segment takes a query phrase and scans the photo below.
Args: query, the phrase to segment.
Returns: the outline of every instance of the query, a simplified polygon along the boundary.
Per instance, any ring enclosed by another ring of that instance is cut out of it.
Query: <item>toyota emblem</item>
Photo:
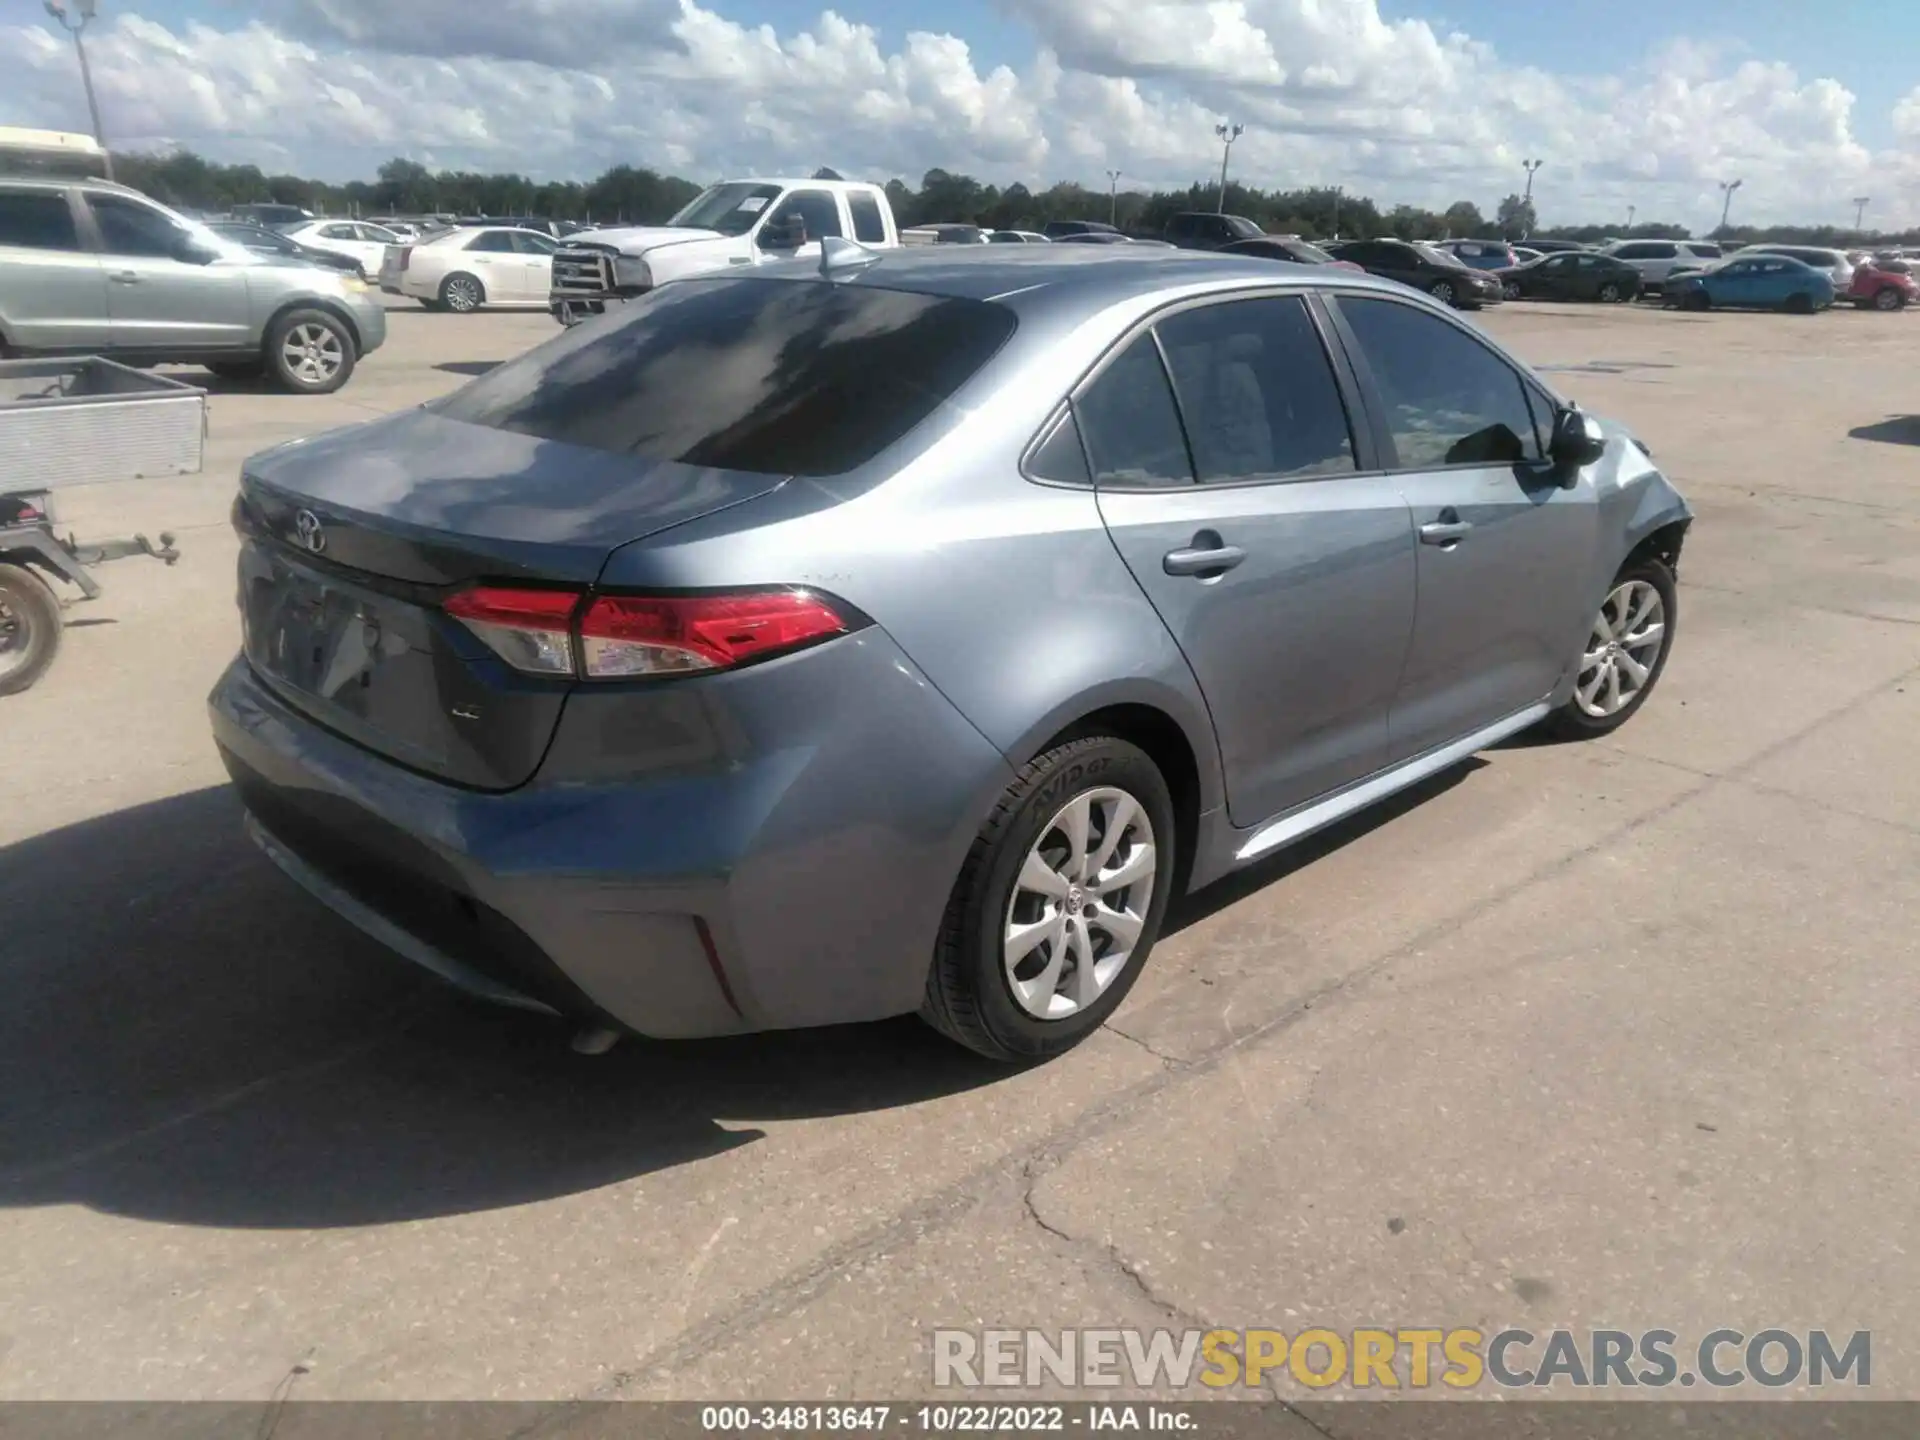
[[[327,542],[325,530],[319,518],[312,511],[303,509],[298,512],[295,518],[296,537],[300,546],[310,553],[318,555],[325,551]]]

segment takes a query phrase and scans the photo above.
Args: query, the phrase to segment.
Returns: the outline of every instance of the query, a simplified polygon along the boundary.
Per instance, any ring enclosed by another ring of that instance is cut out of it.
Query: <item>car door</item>
[[[98,240],[105,277],[111,344],[116,351],[158,354],[184,354],[247,348],[252,342],[250,297],[244,268],[194,253],[191,234],[164,211],[127,195],[86,194],[85,199]]]
[[[53,187],[0,187],[0,325],[9,341],[24,350],[79,351],[106,348],[110,338],[105,278],[99,258],[83,241],[69,191]]]
[[[1516,367],[1468,328],[1409,299],[1342,294],[1335,301],[1338,325],[1365,394],[1385,466],[1410,508],[1417,539],[1418,606],[1405,671],[1393,704],[1389,755],[1399,761],[1474,733],[1544,700],[1579,654],[1593,598],[1579,584],[1593,569],[1599,527],[1592,479],[1566,475],[1544,459],[1551,404]]]
[[[1370,773],[1383,764],[1389,714],[1414,613],[1414,544],[1408,509],[1390,481],[1373,470],[1370,437],[1352,423],[1314,309],[1300,296],[1268,296],[1210,303],[1170,313],[1126,345],[1073,399],[1105,522],[1123,559],[1184,653],[1205,696],[1220,743],[1231,823],[1251,827]]]
[[[1543,298],[1554,299],[1569,299],[1578,284],[1575,270],[1576,256],[1558,255],[1546,259],[1534,268],[1532,290]]]
[[[519,303],[528,298],[525,292],[526,276],[521,257],[514,246],[511,233],[502,228],[478,231],[467,243],[460,258],[459,267],[469,269],[481,281],[488,301],[494,303]]]
[[[1706,287],[1712,304],[1733,307],[1744,307],[1765,303],[1763,276],[1764,262],[1757,257],[1742,257],[1727,262],[1706,274]]]
[[[557,246],[554,242],[543,235],[531,231],[517,230],[511,233],[511,240],[520,259],[522,293],[524,298],[545,303],[550,297],[552,255]]]

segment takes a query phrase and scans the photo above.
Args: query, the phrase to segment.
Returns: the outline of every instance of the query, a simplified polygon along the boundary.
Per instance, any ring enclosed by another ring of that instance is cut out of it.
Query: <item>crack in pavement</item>
[[[1040,1212],[1035,1196],[1038,1186],[1055,1167],[1030,1164],[1025,1167],[1021,1192],[1022,1210],[1038,1228],[1076,1250],[1085,1252],[1110,1265],[1128,1280],[1148,1302],[1170,1320],[1189,1328],[1204,1331],[1215,1328],[1200,1317],[1160,1295],[1139,1265],[1129,1262],[1114,1243],[1097,1241],[1075,1235],[1050,1221]]]

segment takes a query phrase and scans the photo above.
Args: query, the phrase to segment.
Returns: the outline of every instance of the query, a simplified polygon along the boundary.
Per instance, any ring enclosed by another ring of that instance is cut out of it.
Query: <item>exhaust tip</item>
[[[607,1053],[623,1038],[621,1032],[605,1026],[589,1026],[578,1029],[571,1038],[570,1047],[577,1054],[595,1056]]]

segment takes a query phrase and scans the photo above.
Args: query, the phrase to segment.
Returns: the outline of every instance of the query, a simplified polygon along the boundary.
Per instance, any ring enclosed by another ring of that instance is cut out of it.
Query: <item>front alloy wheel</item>
[[[1598,293],[1598,299],[1603,303],[1611,304],[1619,302],[1622,297],[1621,289],[1616,282],[1605,282],[1600,287]]]
[[[1455,297],[1455,291],[1453,286],[1450,282],[1442,280],[1434,283],[1430,288],[1429,292],[1432,297],[1443,304],[1453,305]]]
[[[1653,670],[1665,645],[1665,605],[1658,591],[1647,581],[1634,578],[1616,586],[1604,602],[1594,624],[1576,684],[1575,700],[1587,716],[1606,720],[1630,706],[1651,682]]]
[[[1656,558],[1635,559],[1620,571],[1597,613],[1580,656],[1572,694],[1547,723],[1566,738],[1585,738],[1609,733],[1630,718],[1645,701],[1659,679],[1670,652],[1677,615],[1677,598],[1672,571]]]
[[[1503,286],[1503,298],[1508,301],[1516,301],[1522,298],[1521,286],[1516,281],[1506,281]]]

